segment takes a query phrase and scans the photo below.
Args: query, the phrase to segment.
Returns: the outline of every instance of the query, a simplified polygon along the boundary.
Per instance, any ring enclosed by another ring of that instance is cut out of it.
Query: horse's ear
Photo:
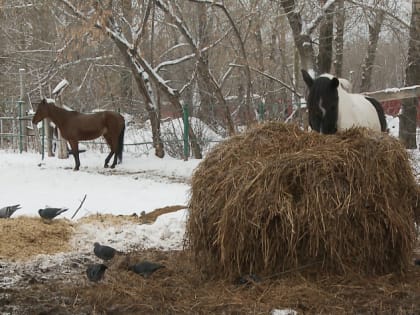
[[[331,88],[336,89],[339,85],[340,84],[338,79],[335,77],[331,79],[331,83],[329,84],[331,84]]]
[[[309,88],[311,87],[313,83],[313,79],[306,70],[302,69],[301,70],[301,71],[303,78],[304,81]]]

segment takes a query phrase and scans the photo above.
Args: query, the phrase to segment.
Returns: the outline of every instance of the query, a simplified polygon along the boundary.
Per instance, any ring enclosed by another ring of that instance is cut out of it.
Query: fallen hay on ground
[[[0,259],[9,259],[26,260],[35,255],[42,254],[53,254],[70,250],[69,240],[72,235],[73,229],[69,220],[57,219],[47,223],[39,218],[21,216],[17,218],[5,219],[0,219]]]
[[[239,275],[256,273],[274,277],[289,270],[323,271],[334,274],[342,274],[348,272],[371,275],[406,271],[410,263],[416,238],[414,216],[419,214],[419,189],[415,180],[407,152],[398,140],[385,134],[374,133],[365,129],[352,129],[336,135],[329,136],[305,132],[295,126],[276,123],[267,123],[221,143],[200,163],[193,176],[189,207],[190,213],[187,225],[187,238],[197,264],[203,273],[211,277],[234,277]]]
[[[356,274],[348,274],[344,276],[332,276],[320,275],[310,280],[298,273],[284,275],[281,279],[265,279],[257,283],[240,284],[236,281],[229,281],[218,279],[204,281],[200,273],[194,266],[187,251],[156,251],[150,250],[128,253],[126,258],[122,257],[107,263],[109,267],[102,282],[96,283],[89,282],[86,278],[85,271],[86,266],[80,266],[80,270],[71,279],[42,281],[43,274],[33,276],[33,283],[19,290],[15,289],[3,290],[8,296],[7,304],[2,310],[11,311],[10,305],[18,305],[19,314],[151,314],[269,314],[274,309],[292,309],[302,314],[418,314],[420,310],[419,302],[420,296],[420,267],[410,266],[407,275],[402,277],[393,274],[377,277],[362,277]],[[138,262],[144,259],[164,264],[165,268],[159,270],[146,279],[127,270],[127,264]]]

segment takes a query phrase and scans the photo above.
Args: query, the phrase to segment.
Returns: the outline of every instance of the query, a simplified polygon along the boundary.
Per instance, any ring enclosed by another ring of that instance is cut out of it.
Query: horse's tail
[[[118,146],[116,154],[117,154],[119,164],[120,163],[122,163],[123,152],[124,142],[125,124],[124,124],[122,129],[121,130],[118,141]]]
[[[383,132],[387,130],[387,123],[384,110],[381,104],[375,99],[371,97],[366,97],[366,98],[375,108],[377,112],[381,127],[381,131]]]

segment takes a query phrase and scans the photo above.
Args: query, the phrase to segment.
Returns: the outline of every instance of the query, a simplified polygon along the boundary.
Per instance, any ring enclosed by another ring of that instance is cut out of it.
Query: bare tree
[[[406,75],[406,86],[417,85],[420,81],[420,0],[412,0],[412,11],[410,29],[410,34]],[[407,148],[412,149],[417,148],[416,139],[416,131],[417,107],[419,102],[418,97],[414,99],[409,99],[403,100],[402,107],[402,112],[400,115],[400,132],[399,136]]]
[[[335,75],[339,77],[343,77],[343,61],[344,53],[343,55],[344,45],[344,33],[345,19],[346,19],[345,15],[344,0],[338,0],[337,3],[335,12],[336,28],[336,34],[334,44],[335,42],[335,60],[334,58]]]
[[[114,43],[118,49],[126,65],[130,68],[138,88],[145,100],[144,104],[149,116],[151,122],[155,155],[159,157],[164,157],[164,152],[163,145],[160,134],[160,123],[158,110],[157,97],[158,90],[162,93],[177,110],[182,111],[182,107],[179,92],[175,89],[170,87],[163,78],[159,75],[157,70],[145,59],[142,51],[140,45],[149,17],[150,7],[153,1],[148,1],[143,11],[139,4],[135,4],[135,11],[139,14],[132,20],[133,24],[129,24],[129,21],[125,18],[121,9],[118,5],[113,6],[113,1],[109,1],[108,4],[94,2],[92,6],[88,5],[89,9],[95,8],[94,14],[90,11],[85,13],[78,9],[76,5],[69,0],[61,0],[62,3],[78,18],[107,35]],[[194,133],[190,126],[189,131],[193,153],[196,158],[201,158],[202,154]],[[124,32],[122,25],[127,25],[131,40]],[[182,62],[179,60],[173,63]],[[160,64],[155,67],[161,67]]]
[[[319,36],[319,43],[318,64],[318,68],[321,73],[330,73],[331,67],[332,65],[333,51],[332,47],[333,43],[333,35],[334,21],[333,17],[334,7],[331,5],[325,9],[325,16],[323,20],[320,25]],[[326,0],[320,0],[320,4],[324,6],[326,4]]]
[[[379,39],[379,35],[384,19],[384,10],[379,8],[374,12],[373,23],[368,24],[369,30],[369,36],[367,52],[362,65],[362,72],[359,90],[364,91],[369,91],[371,86],[371,81],[374,62],[376,55],[377,48]]]

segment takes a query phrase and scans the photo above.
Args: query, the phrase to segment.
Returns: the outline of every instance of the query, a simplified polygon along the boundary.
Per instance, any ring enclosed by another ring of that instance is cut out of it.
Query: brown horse
[[[38,105],[36,112],[32,120],[33,123],[36,124],[45,118],[49,118],[56,124],[60,131],[63,138],[67,140],[70,144],[75,161],[75,166],[74,170],[79,170],[80,164],[79,156],[78,141],[83,140],[93,140],[103,135],[111,150],[105,161],[104,167],[107,168],[113,154],[114,158],[111,168],[114,168],[117,163],[117,158],[121,164],[124,143],[125,121],[122,115],[118,113],[110,111],[106,111],[89,114],[85,114],[74,111],[68,111],[62,108],[55,106],[53,102],[48,101],[44,98]]]

